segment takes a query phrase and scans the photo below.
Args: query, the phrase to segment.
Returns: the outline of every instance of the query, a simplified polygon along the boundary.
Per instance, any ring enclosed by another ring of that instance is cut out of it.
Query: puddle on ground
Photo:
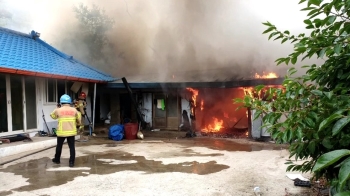
[[[208,138],[193,138],[195,139],[189,138],[191,139],[184,139],[172,140],[170,141],[164,140],[164,142],[172,143],[176,143],[189,147],[204,147],[215,150],[236,151],[244,151],[249,152],[253,151],[270,150],[277,150],[286,149],[285,145],[280,145],[272,143],[266,142],[257,143],[257,142],[249,144],[239,143],[238,143],[233,140],[218,139]]]
[[[51,187],[61,185],[73,180],[75,177],[82,176],[86,176],[90,174],[97,174],[101,175],[114,173],[117,172],[129,170],[134,171],[141,171],[147,173],[156,173],[179,172],[193,174],[204,175],[221,171],[230,167],[229,166],[215,163],[217,161],[209,161],[205,163],[200,163],[196,161],[171,164],[164,164],[160,161],[148,160],[141,156],[136,156],[123,152],[113,152],[109,151],[109,153],[103,154],[89,154],[89,155],[76,158],[75,167],[70,170],[63,170],[59,167],[68,167],[68,159],[61,159],[61,164],[59,165],[53,164],[49,158],[43,158],[9,166],[4,169],[0,169],[1,172],[8,172],[23,176],[24,178],[28,178],[29,185],[23,186],[12,190],[15,191],[27,191]],[[113,162],[117,160],[117,164]]]
[[[96,174],[101,175],[114,173],[128,170],[145,172],[145,174],[156,173],[181,172],[183,173],[203,175],[219,172],[230,167],[226,165],[218,164],[214,161],[209,161],[204,163],[200,163],[196,161],[170,164],[164,164],[160,161],[149,160],[142,156],[134,156],[129,153],[111,150],[98,154],[88,154],[85,156],[77,157],[74,169],[66,170],[62,167],[68,167],[68,159],[61,159],[61,164],[57,165],[53,164],[50,158],[43,158],[9,166],[4,169],[0,169],[1,172],[8,172],[28,178],[29,185],[23,186],[12,190],[15,191],[27,191],[51,187],[61,185],[73,180],[76,176],[87,176],[90,174]],[[270,143],[254,144],[242,144],[227,140],[201,138],[191,139],[165,140],[161,142],[175,143],[181,145],[183,149],[179,151],[168,152],[159,154],[160,158],[179,157],[204,156],[208,157],[212,156],[224,156],[220,153],[198,153],[188,148],[193,147],[204,147],[215,150],[236,151],[244,151],[279,150],[283,147]],[[115,147],[120,145],[140,142],[149,143],[153,141],[142,140],[124,141],[117,142],[109,140],[92,140],[91,142],[81,143],[77,143],[77,146],[82,146],[96,144],[104,144],[108,147]],[[12,192],[10,190],[5,192],[0,192],[0,195],[6,195]]]

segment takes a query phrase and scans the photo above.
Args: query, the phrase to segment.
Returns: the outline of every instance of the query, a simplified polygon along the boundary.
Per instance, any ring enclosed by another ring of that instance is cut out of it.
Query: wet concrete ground
[[[64,146],[60,165],[57,165],[51,162],[54,152],[54,148],[9,163],[0,168],[0,184],[5,185],[0,187],[0,195],[253,195],[252,189],[259,183],[263,185],[267,179],[261,171],[267,168],[273,177],[270,180],[283,179],[287,185],[293,183],[283,175],[286,167],[278,168],[286,158],[285,146],[280,146],[270,143],[250,142],[246,140],[233,140],[208,138],[170,139],[148,138],[144,140],[125,140],[117,142],[102,138],[95,138],[85,143],[76,143],[77,156],[74,168],[68,168],[69,151],[67,145]],[[272,186],[277,182],[271,181],[272,187],[267,188],[268,195],[283,195],[283,186],[279,190]]]

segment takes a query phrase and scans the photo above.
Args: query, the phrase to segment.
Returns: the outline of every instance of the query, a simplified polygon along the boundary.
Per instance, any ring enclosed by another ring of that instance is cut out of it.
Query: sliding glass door
[[[23,120],[23,116],[24,118],[23,111],[24,104],[23,97],[22,78],[22,76],[15,75],[11,75],[10,78],[10,87],[11,85],[10,93],[11,97],[10,101],[11,101],[12,121],[12,129],[13,131],[20,130],[24,130],[23,125],[24,127]]]
[[[11,133],[15,134],[27,131],[28,130],[37,128],[37,105],[36,86],[36,82],[34,77],[15,75],[10,75],[0,74],[0,136]]]
[[[36,91],[36,82],[34,77],[25,77],[24,81],[25,95],[24,93],[25,103],[25,111],[26,116],[25,118],[26,126],[26,130],[36,129],[37,127],[37,116]]]
[[[0,134],[6,132],[8,132],[8,125],[7,110],[8,112],[7,105],[7,98],[6,81],[6,77],[4,74],[0,74]]]

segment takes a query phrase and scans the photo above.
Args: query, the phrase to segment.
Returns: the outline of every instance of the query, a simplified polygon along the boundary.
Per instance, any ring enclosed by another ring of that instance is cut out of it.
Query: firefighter
[[[78,134],[80,135],[81,141],[86,141],[88,140],[87,136],[85,139],[84,134],[84,126],[86,111],[85,112],[87,104],[86,101],[86,94],[83,92],[81,92],[78,97],[78,99],[74,101],[74,105],[77,111],[81,114],[82,118],[82,124],[78,127]]]
[[[65,94],[61,96],[60,101],[61,107],[57,107],[50,115],[52,119],[58,119],[58,124],[56,133],[57,135],[57,143],[55,157],[51,161],[59,165],[62,150],[62,146],[66,138],[70,150],[69,167],[74,167],[75,155],[75,137],[77,134],[77,125],[81,125],[81,114],[77,110],[70,106],[71,102],[71,97]]]

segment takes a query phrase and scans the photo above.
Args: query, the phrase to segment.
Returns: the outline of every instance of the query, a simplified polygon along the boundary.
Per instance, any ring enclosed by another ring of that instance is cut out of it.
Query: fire
[[[254,77],[257,78],[278,78],[277,74],[272,72],[265,74],[265,72],[263,72],[263,75],[260,75],[257,73],[256,72]]]
[[[205,101],[201,100],[201,112],[204,108],[204,102]]]
[[[188,90],[193,93],[192,94],[193,107],[191,107],[191,113],[194,114],[194,110],[196,107],[196,101],[198,94],[199,91],[192,88],[185,88]]]
[[[196,99],[198,95],[198,90],[196,90],[192,88],[185,88],[188,90],[192,92],[193,94],[192,95],[192,99],[194,103],[194,106],[196,106]]]
[[[251,97],[251,98],[262,99],[263,99],[267,97],[267,93],[269,93],[269,89],[272,88],[277,88],[282,90],[283,91],[284,91],[283,86],[279,85],[266,85],[264,88],[259,91],[257,91],[253,88],[255,87],[243,87],[239,89],[243,89],[244,93],[244,95],[247,95]],[[274,93],[273,96],[274,100],[276,97],[276,93]]]
[[[214,117],[213,116],[213,121],[214,119],[213,123],[209,124],[204,130],[203,128],[203,131],[210,132],[216,132],[220,131],[221,128],[223,128],[223,122],[224,124],[223,120],[219,120],[218,118]]]
[[[252,87],[245,87],[247,88],[243,88],[244,94],[246,95],[250,95],[248,96],[253,97],[253,92],[254,88]]]

